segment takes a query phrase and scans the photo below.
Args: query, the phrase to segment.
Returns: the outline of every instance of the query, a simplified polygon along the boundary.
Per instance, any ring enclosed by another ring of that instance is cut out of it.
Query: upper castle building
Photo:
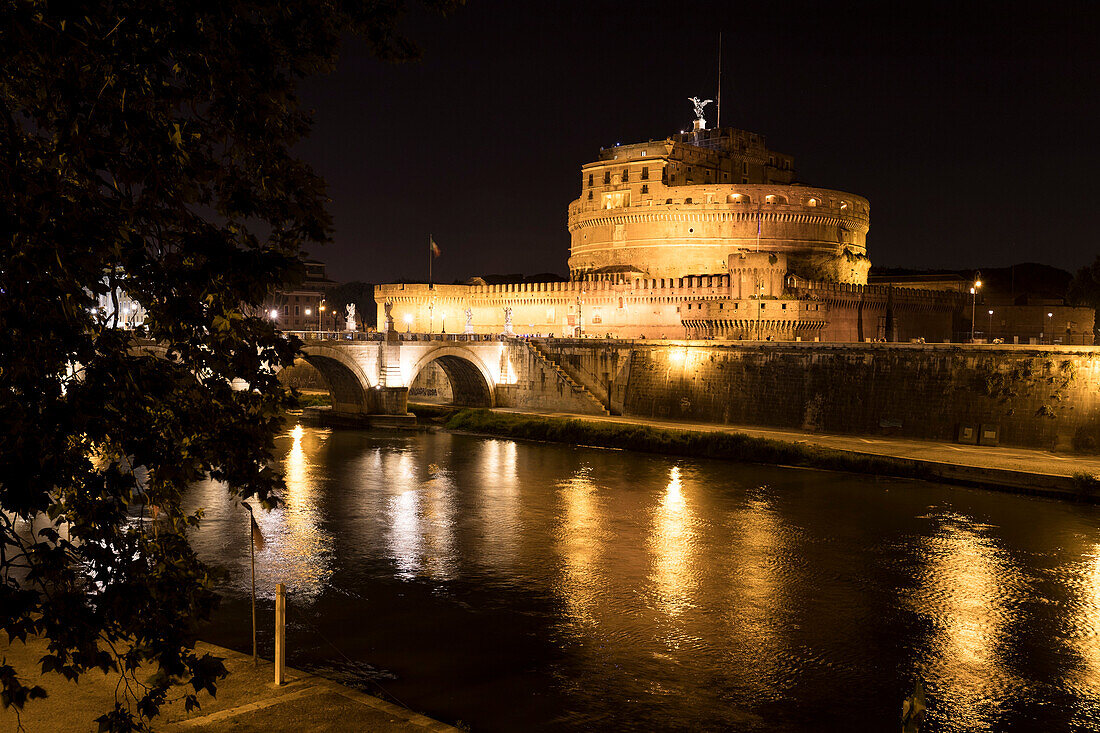
[[[707,130],[701,118],[692,131],[662,139],[601,149],[596,160],[581,166],[580,196],[569,205],[567,224],[570,240],[569,281],[494,285],[475,277],[464,285],[393,284],[375,287],[379,329],[400,332],[498,333],[635,338],[699,338],[858,341],[874,339],[948,341],[968,328],[962,321],[964,294],[867,283],[869,202],[859,195],[797,183],[793,158],[768,148],[763,135],[730,128]]]
[[[707,131],[697,120],[696,130],[664,139],[602,149],[597,160],[581,167],[581,195],[568,206],[568,230],[571,236],[570,279],[628,279],[632,277],[680,278],[685,276],[727,274],[730,254],[759,251],[784,254],[792,274],[811,280],[865,284],[870,264],[865,247],[869,224],[868,200],[854,194],[796,184],[793,157],[768,149],[763,135],[730,128]]]

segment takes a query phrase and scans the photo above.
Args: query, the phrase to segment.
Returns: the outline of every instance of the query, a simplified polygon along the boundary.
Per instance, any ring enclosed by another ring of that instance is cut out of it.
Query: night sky
[[[578,196],[581,164],[594,160],[601,146],[662,138],[691,126],[689,96],[716,96],[718,30],[723,31],[722,124],[764,134],[770,148],[794,155],[799,181],[863,195],[872,203],[868,251],[874,265],[928,268],[992,267],[1032,260],[1074,270],[1100,254],[1094,221],[1100,195],[1091,184],[1100,164],[1098,4],[977,4],[839,4],[560,3],[474,0],[448,18],[414,12],[403,27],[424,51],[422,61],[400,66],[375,61],[357,42],[348,43],[336,74],[304,83],[303,102],[315,111],[315,132],[298,150],[329,181],[336,242],[311,254],[327,262],[332,279],[377,282],[426,278],[426,237],[431,231],[444,253],[434,263],[437,283],[488,273],[566,273],[569,239],[565,227],[567,204]]]

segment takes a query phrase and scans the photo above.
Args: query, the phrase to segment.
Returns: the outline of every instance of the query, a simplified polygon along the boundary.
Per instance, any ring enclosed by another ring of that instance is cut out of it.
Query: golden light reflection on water
[[[456,553],[454,537],[456,508],[454,484],[450,474],[434,464],[429,464],[421,479],[413,453],[381,453],[381,469],[388,478],[387,484],[391,494],[386,507],[389,529],[387,541],[389,552],[396,565],[398,577],[407,579],[423,576],[442,581],[454,578],[456,566]]]
[[[519,521],[519,482],[517,472],[517,445],[514,441],[490,440],[485,443],[478,485],[479,499],[477,506],[485,540],[478,558],[494,569],[505,569],[513,567],[516,561],[520,544]]]
[[[1070,670],[1069,684],[1081,695],[1095,699],[1100,695],[1100,544],[1093,544],[1088,552],[1084,554],[1081,562],[1071,568],[1069,581],[1070,591],[1076,598],[1068,604],[1066,641],[1072,653],[1080,659],[1080,664]]]
[[[787,554],[785,548],[791,533],[765,496],[747,496],[741,505],[732,510],[729,520],[733,533],[726,551],[727,561],[723,566],[729,571],[730,615],[725,627],[728,631],[725,662],[732,668],[746,671],[743,678],[758,699],[776,698],[783,686],[790,683],[790,675],[776,671],[791,657],[786,651],[787,637],[784,631],[784,622],[792,610],[787,604],[785,583],[789,578],[784,573],[785,563],[781,561]]]
[[[331,432],[326,430],[311,430],[306,434],[299,424],[289,433],[293,443],[283,463],[286,488],[283,506],[270,512],[256,511],[256,519],[265,538],[264,548],[256,554],[257,589],[264,596],[272,594],[275,583],[285,582],[289,592],[300,596],[315,597],[323,590],[332,574],[334,551],[332,536],[323,527],[323,512],[318,479],[311,459],[324,445]]]
[[[592,482],[590,468],[582,465],[569,480],[558,483],[563,512],[558,534],[559,551],[563,559],[563,570],[559,592],[566,604],[568,614],[575,624],[595,625],[597,614],[595,609],[605,583],[598,570],[598,564],[603,551],[603,529],[596,485]]]
[[[680,466],[670,468],[668,485],[656,510],[649,545],[653,560],[653,571],[651,576],[659,609],[669,616],[676,616],[694,607],[690,597],[691,584],[694,578],[692,570],[694,535],[691,527],[694,519],[692,510],[684,498]]]
[[[926,661],[921,672],[928,680],[949,674],[939,692],[938,718],[951,721],[956,730],[987,729],[998,719],[998,710],[1024,687],[1024,682],[1013,677],[1005,646],[1012,621],[1019,614],[1015,602],[1026,579],[997,541],[969,517],[949,514],[941,518],[938,531],[926,541],[925,566],[918,578],[919,585],[911,597],[912,611],[932,621],[933,628],[923,657]]]

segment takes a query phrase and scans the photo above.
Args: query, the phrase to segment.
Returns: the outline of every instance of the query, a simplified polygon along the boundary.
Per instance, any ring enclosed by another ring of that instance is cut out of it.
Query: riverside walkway
[[[263,660],[255,667],[251,657],[231,650],[200,642],[196,649],[222,657],[230,675],[218,684],[216,699],[200,694],[201,710],[185,713],[182,702],[169,703],[153,723],[154,730],[175,732],[232,731],[239,733],[294,731],[298,733],[322,733],[351,730],[372,733],[413,733],[458,731],[448,725],[316,675],[287,668],[287,683],[277,688],[273,682],[273,663]],[[33,639],[27,643],[0,641],[0,656],[15,667],[24,683],[41,685],[49,692],[47,699],[30,701],[18,719],[26,733],[83,733],[98,730],[94,719],[113,707],[118,674],[105,675],[97,671],[88,672],[75,684],[56,674],[39,675],[38,659],[47,652],[44,641]],[[13,709],[0,709],[0,732],[17,730],[17,717]],[[169,693],[169,700],[183,695]]]
[[[646,426],[659,429],[705,432],[725,432],[864,455],[878,456],[918,465],[928,471],[933,478],[991,488],[1056,495],[1080,495],[1072,476],[1082,471],[1100,478],[1100,456],[1071,454],[1016,447],[970,445],[895,437],[816,433],[791,429],[716,424],[653,419],[629,416],[602,416],[496,408],[494,412],[533,415],[613,424]]]

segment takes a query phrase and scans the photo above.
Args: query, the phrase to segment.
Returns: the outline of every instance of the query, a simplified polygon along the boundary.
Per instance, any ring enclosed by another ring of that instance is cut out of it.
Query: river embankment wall
[[[998,443],[1046,449],[1095,451],[1100,444],[1100,347],[990,345],[767,343],[717,345],[711,342],[552,340],[541,343],[546,352],[606,404],[613,414],[727,424],[754,425],[850,434],[891,435],[932,440],[957,441],[961,425],[972,427],[972,438],[996,436]]]

